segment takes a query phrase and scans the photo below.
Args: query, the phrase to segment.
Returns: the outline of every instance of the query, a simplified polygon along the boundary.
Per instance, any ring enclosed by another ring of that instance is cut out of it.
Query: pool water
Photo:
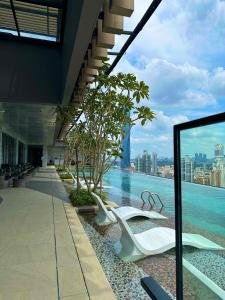
[[[140,284],[140,278],[147,276],[152,276],[166,291],[174,300],[176,289],[176,265],[175,248],[163,253],[158,255],[150,256],[136,262],[128,263],[123,262],[117,255],[120,246],[121,230],[119,224],[112,224],[105,226],[99,226],[94,223],[95,213],[88,213],[80,215],[80,219],[89,238],[106,275],[118,299],[149,299]],[[156,226],[162,226],[174,228],[174,181],[170,180],[138,173],[132,173],[124,172],[118,169],[111,169],[104,177],[103,184],[112,187],[106,190],[110,199],[120,205],[130,205],[142,208],[143,204],[140,195],[143,190],[148,189],[159,194],[165,206],[162,213],[169,217],[165,220],[146,220],[134,218],[128,221],[129,226],[133,233],[139,233]],[[224,230],[225,220],[225,189],[216,188],[187,183],[182,183],[183,201],[183,220],[185,221],[183,225],[184,232],[198,233],[224,247],[225,247],[225,234]],[[225,290],[225,275],[223,271],[225,267],[225,251],[212,251],[202,250],[191,247],[183,247],[183,257],[209,279],[215,283],[216,287]],[[212,291],[212,296],[208,297],[209,293],[207,286],[196,280],[195,276],[184,269],[184,299],[190,300],[217,299]],[[149,205],[147,202],[143,209],[149,209]]]
[[[205,186],[186,182],[182,182],[182,200],[183,220],[194,226],[219,236],[225,239],[225,189]],[[127,172],[117,169],[111,169],[104,177],[104,184],[112,186],[112,188],[107,190],[109,197],[119,205],[127,205],[136,203],[138,207],[142,202],[141,197],[140,197],[143,190],[148,189],[153,192],[158,192],[165,206],[164,208],[167,213],[174,215],[174,181],[172,180],[162,178],[138,173],[133,173]]]

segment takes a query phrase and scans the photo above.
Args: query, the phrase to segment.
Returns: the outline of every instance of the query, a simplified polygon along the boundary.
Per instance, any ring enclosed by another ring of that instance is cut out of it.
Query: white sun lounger
[[[120,240],[122,248],[118,254],[121,259],[126,262],[135,261],[145,257],[162,253],[166,251],[175,247],[175,230],[167,227],[156,227],[143,232],[137,234],[133,234],[130,228],[125,219],[121,218],[120,214],[118,214],[116,210],[112,208],[112,212],[113,212],[122,230],[122,234]],[[200,235],[196,234],[183,233],[182,236],[183,241],[183,245],[191,246],[202,249],[213,250],[224,250],[224,248]]]
[[[81,187],[85,189],[87,189],[87,186],[85,180],[80,180]],[[110,186],[108,186],[104,185],[103,184],[102,189],[108,189],[112,187]],[[91,189],[94,188],[94,183],[89,183]],[[99,189],[100,189],[100,186],[96,187]]]
[[[137,208],[132,207],[128,206],[124,206],[122,207],[116,208],[116,211],[118,215],[122,218],[126,220],[135,217],[145,217],[151,219],[167,219],[167,218],[160,214],[154,211],[144,211]],[[106,225],[117,222],[117,220],[114,214],[110,211],[108,211],[103,202],[99,196],[92,192],[92,194],[96,201],[99,208],[98,214],[95,218],[95,222],[99,225]]]
[[[79,182],[81,186],[82,189],[87,189],[86,183],[85,180],[79,180]],[[69,174],[71,175],[74,185],[75,183],[76,185],[77,181],[72,172],[69,172]],[[106,189],[108,189],[112,187],[110,186],[102,185],[104,186],[101,188]],[[94,185],[92,182],[90,185],[91,190],[93,188],[94,186]]]

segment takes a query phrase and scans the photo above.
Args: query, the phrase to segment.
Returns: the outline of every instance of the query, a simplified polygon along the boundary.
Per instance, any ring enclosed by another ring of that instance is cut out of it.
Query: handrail
[[[153,197],[153,195],[157,196],[158,199],[160,203],[162,208],[164,207],[164,205],[158,193],[153,192],[151,193]]]
[[[161,209],[165,206],[164,205],[158,193],[152,192],[148,190],[144,190],[141,194],[141,198],[144,204],[145,204],[145,199],[144,201],[143,195],[146,193],[148,193],[148,201],[151,207],[151,209],[153,208],[154,204],[156,204],[155,198],[156,196],[159,202],[160,202],[161,206],[160,210],[163,210]],[[152,199],[154,203],[152,204],[153,203],[149,200]]]
[[[148,193],[149,194],[148,197],[148,201],[151,207],[152,210],[153,207],[155,205],[151,203],[150,199],[151,197],[153,200],[153,201],[155,204],[154,197],[153,199],[151,195],[151,192],[148,190],[144,190],[141,194],[141,198],[144,204],[145,204],[145,201],[143,197],[144,193]]]

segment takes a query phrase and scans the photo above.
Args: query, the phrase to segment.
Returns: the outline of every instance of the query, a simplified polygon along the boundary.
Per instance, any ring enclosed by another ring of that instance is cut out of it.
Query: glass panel
[[[58,20],[59,14],[59,10],[56,8],[49,7],[41,5],[37,5],[23,2],[19,1],[14,1],[17,19],[21,35],[21,36],[39,39],[47,40],[56,41],[57,35]]]
[[[225,122],[190,129],[181,131],[181,161],[182,211],[183,269],[184,291],[184,299],[197,299],[202,300],[225,299],[225,193],[225,161],[224,157],[225,137]]]
[[[18,145],[18,164],[24,164],[25,162],[25,145],[21,142],[19,142]]]
[[[62,9],[51,7],[44,5],[37,4],[27,3],[23,1],[14,0],[13,3],[14,6],[16,19],[20,36],[25,37],[36,39],[58,42],[60,41],[61,30],[62,16],[63,13]],[[9,0],[0,0],[0,32],[9,35],[18,35],[17,30],[16,24],[13,13],[11,3]]]
[[[2,135],[2,164],[14,165],[15,164],[16,156],[16,140],[8,135],[4,133]]]
[[[1,0],[0,3],[0,32],[4,33],[9,34],[17,35],[16,26],[15,27],[15,22],[11,8],[11,5],[9,0]]]

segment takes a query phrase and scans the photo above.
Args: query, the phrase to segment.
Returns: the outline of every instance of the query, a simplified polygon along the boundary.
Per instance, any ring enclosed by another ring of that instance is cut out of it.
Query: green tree
[[[138,82],[134,74],[129,74],[120,73],[109,76],[105,74],[105,69],[108,65],[105,65],[91,86],[87,87],[79,92],[83,99],[80,106],[76,110],[72,107],[71,112],[74,118],[82,113],[82,121],[75,125],[75,130],[79,127],[79,154],[81,158],[81,165],[84,179],[89,190],[96,190],[99,185],[101,186],[104,173],[108,171],[111,166],[113,161],[118,158],[122,158],[122,141],[125,135],[124,128],[124,124],[129,124],[132,128],[139,119],[142,126],[148,121],[152,121],[154,117],[154,113],[149,106],[141,105],[143,99],[149,100],[149,87],[142,81]],[[71,116],[68,112],[70,108],[66,107],[64,115],[63,110],[60,112],[63,117],[71,120]],[[86,168],[88,164],[89,170],[89,179],[86,175]]]

